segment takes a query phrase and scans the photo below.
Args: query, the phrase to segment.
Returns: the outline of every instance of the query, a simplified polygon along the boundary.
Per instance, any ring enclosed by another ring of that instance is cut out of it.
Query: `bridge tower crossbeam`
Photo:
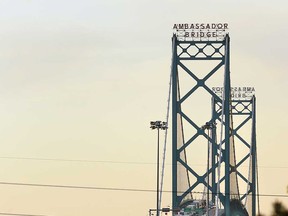
[[[219,144],[216,140],[216,129],[212,129],[212,135],[208,136],[202,128],[202,124],[198,123],[181,108],[183,103],[194,95],[200,88],[210,95],[210,101],[207,101],[207,105],[212,102],[212,116],[208,117],[212,123],[222,122],[224,130],[224,137],[222,141],[224,148],[222,148],[222,162],[225,166],[224,176],[220,179],[220,184],[224,184],[224,191],[218,193],[218,198],[224,207],[225,215],[230,215],[230,204],[231,200],[230,193],[230,176],[232,168],[230,164],[230,148],[231,144],[230,138],[232,135],[237,137],[246,147],[252,150],[236,164],[236,168],[241,166],[248,158],[252,158],[252,175],[250,180],[245,174],[237,171],[237,175],[245,181],[249,183],[249,189],[247,194],[242,196],[241,200],[247,199],[248,196],[252,195],[252,216],[256,216],[256,183],[256,158],[256,138],[255,97],[248,101],[232,101],[230,93],[231,86],[230,75],[230,38],[228,34],[222,41],[179,41],[175,34],[172,39],[172,49],[173,51],[171,71],[172,69],[172,208],[178,210],[186,196],[200,185],[204,185],[207,189],[208,193],[212,193],[212,201],[216,203],[217,185],[216,178],[217,168],[219,164]],[[189,147],[193,148],[193,144],[198,137],[203,137],[212,143],[212,156],[211,165],[206,173],[200,173],[191,165],[187,162],[185,150]],[[187,62],[196,62],[203,61],[216,62],[211,71],[201,78],[194,73],[191,65],[187,67]],[[217,74],[221,73],[222,70],[224,77],[224,89],[223,95],[221,98],[213,92],[212,87],[208,83]],[[182,96],[179,90],[181,87],[179,80],[179,71],[180,69],[195,81],[195,85],[190,87],[189,91]],[[183,144],[179,147],[179,124],[182,124],[182,119],[190,125],[196,132],[185,140],[183,138]],[[188,175],[193,176],[195,182],[189,182],[189,186],[183,191],[180,190],[177,176],[180,168],[187,170]],[[241,137],[238,132],[251,118],[252,120],[252,131],[251,144]],[[247,118],[236,128],[231,128],[231,115],[247,115]],[[243,110],[236,109],[240,103],[244,107]],[[208,177],[211,176],[210,181],[206,181]],[[206,47],[209,47],[209,54],[207,51]],[[194,52],[190,52],[193,46]],[[183,151],[185,154],[185,159],[183,156]],[[223,114],[223,119],[220,118]]]

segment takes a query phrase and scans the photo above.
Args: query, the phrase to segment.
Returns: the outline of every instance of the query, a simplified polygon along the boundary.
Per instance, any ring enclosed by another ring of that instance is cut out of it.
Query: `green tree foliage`
[[[275,201],[273,204],[273,211],[271,216],[288,216],[288,209],[286,208],[285,207],[280,201]],[[258,216],[265,216],[265,215],[260,213],[258,214],[256,215]]]
[[[280,201],[275,201],[273,204],[273,211],[272,216],[288,216],[288,211]]]

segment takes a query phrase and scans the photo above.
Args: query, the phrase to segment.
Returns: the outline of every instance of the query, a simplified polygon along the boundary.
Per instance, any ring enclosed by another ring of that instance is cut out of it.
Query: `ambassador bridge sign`
[[[208,39],[215,40],[223,40],[225,36],[228,32],[228,23],[195,23],[193,24],[183,23],[181,24],[174,24],[173,29],[174,33],[177,36],[178,40],[188,41],[195,40],[210,40]]]
[[[244,99],[250,100],[255,94],[255,88],[253,87],[231,87],[230,94],[231,95],[231,99],[235,100],[238,99]],[[223,94],[224,88],[225,87],[212,87],[212,91],[218,96],[219,96],[221,99]]]

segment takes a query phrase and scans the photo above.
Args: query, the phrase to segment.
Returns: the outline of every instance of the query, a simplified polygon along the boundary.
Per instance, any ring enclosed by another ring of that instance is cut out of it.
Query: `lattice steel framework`
[[[232,135],[239,140],[238,145],[243,145],[247,147],[246,153],[241,158],[237,157],[237,163],[235,167],[236,172],[238,177],[248,184],[248,188],[247,193],[240,194],[240,200],[243,201],[246,199],[252,198],[247,207],[251,209],[250,216],[256,216],[256,206],[257,174],[257,164],[256,157],[257,159],[256,142],[256,97],[254,96],[249,100],[231,100],[230,108],[230,112],[234,117],[239,116],[245,117],[239,122],[237,127],[232,129]],[[212,102],[213,116],[212,118],[215,123],[216,120],[221,121],[220,117],[222,112],[222,103],[213,99]],[[241,136],[239,132],[241,129],[248,125],[249,120],[252,122],[251,127],[251,140],[249,141]],[[212,136],[213,141],[213,145],[212,154],[213,162],[214,164],[218,156],[217,149],[219,146],[215,138],[216,131],[215,127]],[[212,200],[215,200],[217,190],[216,189],[216,173],[212,169]],[[251,174],[242,172],[238,170],[243,164],[250,160],[249,164],[250,166],[248,171]],[[219,181],[221,182],[225,181],[225,176]]]
[[[182,200],[198,186],[201,184],[205,185],[213,196],[214,201],[217,190],[216,187],[216,170],[218,166],[218,162],[217,158],[219,154],[217,150],[219,146],[215,140],[215,130],[213,130],[212,137],[209,137],[203,130],[199,124],[196,124],[194,120],[184,112],[181,108],[182,103],[194,94],[200,88],[204,89],[213,99],[213,113],[211,118],[211,122],[219,121],[220,115],[222,111],[222,104],[224,109],[223,111],[224,117],[223,121],[224,125],[224,138],[223,142],[224,148],[222,151],[223,159],[222,161],[225,165],[225,175],[221,180],[225,185],[224,192],[219,193],[219,198],[225,209],[225,215],[230,215],[230,174],[231,170],[230,161],[230,138],[232,134],[237,137],[249,148],[251,145],[238,134],[238,130],[251,118],[253,118],[252,140],[252,155],[256,155],[255,110],[255,97],[251,102],[243,101],[231,101],[230,96],[231,83],[230,80],[230,39],[228,34],[223,41],[179,41],[175,35],[172,37],[172,48],[173,52],[172,63],[172,150],[172,201],[173,209],[179,208]],[[206,137],[212,144],[212,167],[204,174],[197,173],[190,165],[181,159],[180,154],[200,136]],[[202,61],[200,60],[218,61],[213,69],[203,78],[197,77],[184,63],[188,61]],[[176,117],[179,116],[184,119],[196,130],[195,134],[188,138],[180,148],[177,147],[177,126],[179,119]],[[196,179],[186,191],[180,191],[177,187],[177,174],[178,164],[181,164]],[[224,67],[224,91],[223,98],[218,97],[206,83]],[[197,82],[187,93],[179,98],[179,82],[178,71],[179,67]],[[241,115],[248,115],[247,119],[231,132],[230,127],[230,114]],[[256,189],[255,182],[255,172],[253,174],[251,182],[242,172],[237,174],[250,185],[249,194],[253,194],[253,212],[255,212],[255,193]],[[249,158],[250,154],[240,160],[236,167],[238,167]],[[257,170],[255,156],[252,161],[253,171]],[[212,177],[211,184],[205,180],[209,173]],[[244,108],[242,111],[237,110],[237,104],[241,103]],[[191,46],[198,51],[191,53]],[[247,195],[241,197],[243,200]],[[209,53],[206,51],[209,46]],[[248,108],[252,105],[252,109]],[[251,104],[245,104],[246,102]]]

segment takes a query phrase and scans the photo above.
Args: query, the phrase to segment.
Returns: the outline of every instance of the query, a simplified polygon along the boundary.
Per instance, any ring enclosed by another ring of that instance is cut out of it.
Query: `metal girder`
[[[213,92],[211,87],[207,86],[207,81],[211,79],[214,75],[220,71],[220,68],[225,67],[225,83],[227,94],[229,94],[230,85],[229,66],[229,36],[227,35],[224,41],[178,41],[176,36],[174,35],[172,39],[173,46],[172,69],[172,149],[172,165],[172,189],[173,193],[172,202],[173,208],[179,208],[180,203],[185,196],[187,194],[200,184],[204,185],[213,193],[215,193],[215,171],[219,163],[214,158],[212,166],[207,173],[202,174],[197,172],[180,158],[180,153],[186,149],[190,145],[201,135],[213,143],[214,153],[217,147],[213,137],[211,138],[201,129],[201,125],[197,125],[193,119],[181,110],[181,104],[195,93],[200,88],[204,89],[215,101],[222,103],[222,99]],[[196,131],[196,132],[193,136],[189,137],[182,147],[178,148],[177,145],[177,115],[179,115],[189,123]],[[179,191],[177,187],[177,164],[179,163],[185,167],[191,175],[193,175],[197,180],[185,191]],[[189,68],[185,66],[186,61],[202,61],[207,60],[217,62],[213,68],[202,78],[200,78]],[[196,83],[188,92],[179,98],[177,94],[179,86],[178,77],[178,69],[180,68],[192,78]],[[208,174],[212,174],[213,183],[210,186],[205,179]],[[229,203],[231,199],[223,194],[221,194],[220,199]],[[220,116],[216,114],[211,121],[214,121]],[[229,156],[225,155],[226,164],[229,160]],[[229,99],[224,103],[229,107]],[[225,124],[229,123],[229,118],[225,119]],[[225,139],[224,142],[225,142],[229,143],[229,139]],[[193,53],[191,53],[191,48],[195,49]],[[211,49],[209,53],[207,53],[207,48]],[[229,110],[227,109],[227,116],[229,116]],[[229,132],[229,127],[225,130]],[[229,208],[228,206],[227,212],[229,212]]]
[[[178,209],[183,198],[199,185],[202,184],[207,187],[212,195],[212,200],[215,201],[217,191],[216,172],[219,163],[216,159],[219,155],[218,149],[220,144],[216,140],[216,129],[212,129],[211,137],[209,137],[191,117],[181,109],[181,105],[201,88],[212,97],[212,113],[211,122],[221,121],[222,109],[223,108],[224,119],[222,119],[224,126],[224,137],[223,141],[224,149],[222,149],[222,159],[221,163],[225,163],[225,172],[224,177],[219,181],[225,183],[225,191],[217,195],[225,209],[225,215],[230,215],[230,175],[231,171],[230,162],[230,136],[233,135],[239,139],[241,143],[251,150],[252,160],[252,171],[256,174],[256,135],[255,102],[255,96],[250,100],[231,100],[230,89],[231,89],[230,74],[230,39],[228,34],[223,41],[179,41],[175,34],[172,39],[172,91],[172,193],[172,203],[173,209]],[[212,165],[206,173],[197,173],[196,170],[180,158],[180,154],[196,140],[200,135],[212,143]],[[188,137],[181,147],[177,147],[177,115],[183,119],[196,130],[195,134]],[[188,61],[203,61],[205,60],[219,62],[202,78],[198,77],[193,70],[184,64]],[[179,191],[177,187],[177,167],[179,163],[182,166],[196,179],[186,191]],[[207,85],[208,81],[214,77],[219,71],[224,66],[224,97],[221,98],[213,92],[211,86]],[[179,86],[178,69],[184,71],[196,84],[192,86],[183,96],[178,97]],[[251,187],[247,195],[252,195],[253,199],[252,208],[252,216],[256,216],[256,177],[254,173],[250,183]],[[247,124],[252,118],[252,123],[251,142],[246,141],[239,133],[239,130]],[[247,116],[235,129],[231,130],[230,125],[230,115],[241,116]],[[237,168],[250,158],[248,154],[238,160],[239,162],[234,166]],[[245,181],[248,181],[248,177],[244,174],[237,171],[237,175]],[[213,176],[211,184],[204,179],[209,175]],[[242,195],[241,200],[247,198]],[[210,52],[206,52],[209,46]],[[192,47],[194,51],[191,53]]]

